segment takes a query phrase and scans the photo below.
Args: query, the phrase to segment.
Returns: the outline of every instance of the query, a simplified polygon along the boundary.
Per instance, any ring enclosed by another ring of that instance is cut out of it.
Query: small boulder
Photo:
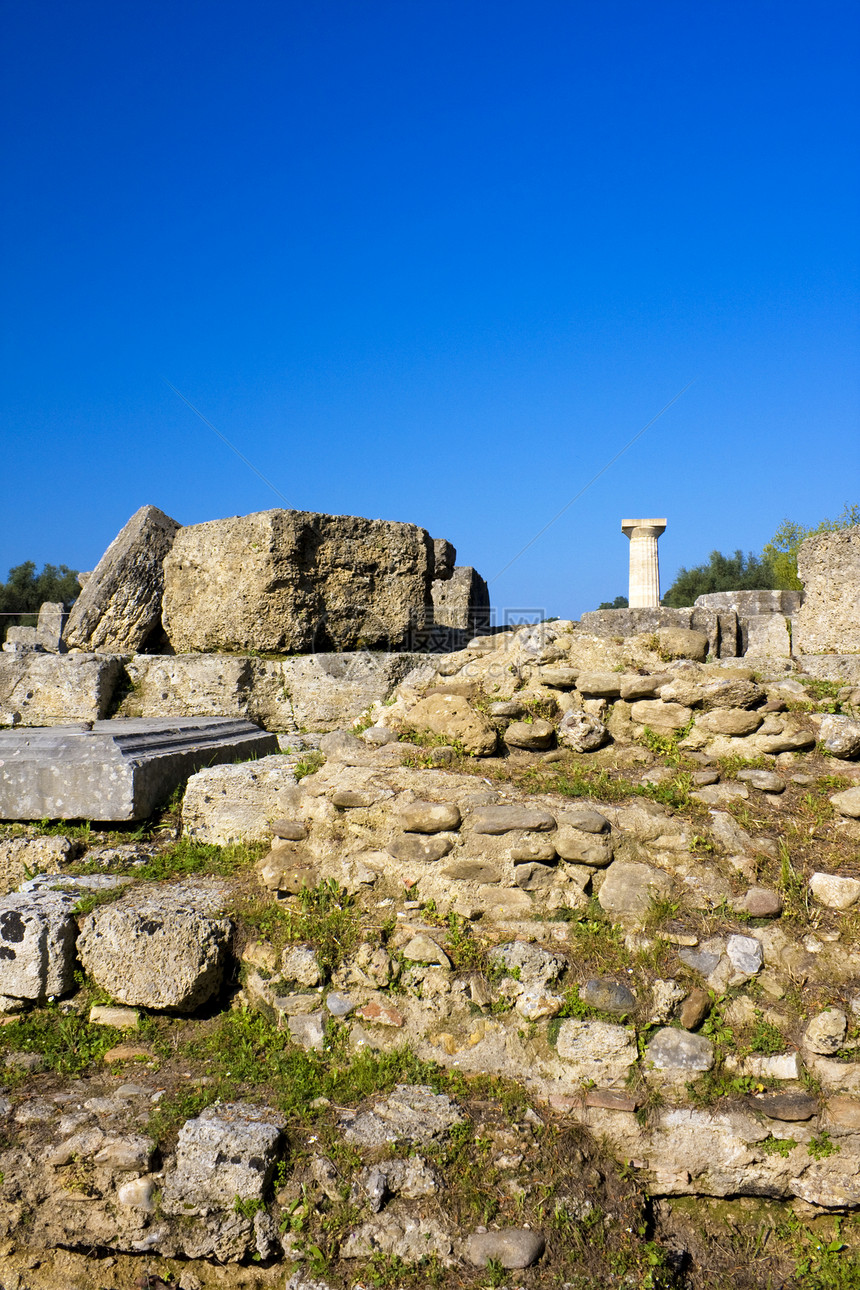
[[[600,834],[609,831],[610,825],[609,820],[599,812],[591,808],[580,808],[571,810],[566,810],[558,815],[558,826],[569,826],[583,832],[594,834]]]
[[[559,828],[553,836],[555,849],[559,857],[566,861],[585,864],[595,868],[603,868],[610,864],[613,858],[613,845],[609,836],[588,834],[572,828]]]
[[[536,833],[555,829],[556,819],[546,810],[519,805],[494,805],[477,809],[472,814],[469,821],[472,831],[479,834],[500,835],[517,829]]]
[[[563,716],[558,726],[557,737],[560,744],[576,752],[583,753],[594,751],[603,746],[610,737],[607,728],[595,715],[573,708]]]
[[[760,712],[739,708],[721,708],[703,713],[696,718],[695,730],[714,735],[741,737],[752,735],[761,725],[764,718]]]
[[[829,714],[822,719],[819,731],[820,739],[826,751],[836,758],[844,760],[852,760],[860,757],[860,721],[845,715]]]
[[[761,942],[755,937],[734,934],[728,937],[726,944],[726,952],[729,959],[736,972],[749,976],[755,975],[763,967],[763,952]]]
[[[636,1008],[636,998],[625,985],[603,978],[590,978],[579,989],[579,994],[583,1003],[600,1011],[618,1015],[627,1015]]]
[[[620,697],[623,678],[621,674],[610,672],[583,672],[578,675],[576,685],[580,693],[591,698],[601,698],[614,699]]]
[[[0,999],[37,1002],[63,994],[72,988],[74,977],[77,924],[72,912],[77,897],[56,892],[11,893],[0,900]]]
[[[466,1244],[466,1256],[475,1267],[486,1267],[492,1260],[506,1269],[523,1269],[531,1266],[539,1260],[545,1249],[545,1240],[541,1234],[527,1229],[504,1229],[499,1231],[478,1232],[469,1237]]]
[[[229,918],[223,916],[228,896],[226,889],[216,882],[201,879],[133,890],[116,902],[96,909],[84,919],[77,948],[87,973],[117,1001],[128,1005],[188,1012],[203,1004],[220,987],[232,928]]]
[[[532,721],[515,721],[510,724],[504,734],[504,741],[510,747],[531,751],[541,751],[549,748],[554,740],[555,729],[551,722],[537,718]]]
[[[786,787],[785,780],[779,775],[774,772],[762,769],[747,769],[738,771],[737,779],[747,783],[752,787],[762,792],[780,794],[784,792]]]
[[[459,695],[447,694],[437,694],[421,700],[409,712],[408,721],[417,731],[439,735],[452,743],[459,743],[468,754],[475,756],[488,756],[495,752],[497,741],[496,731],[490,721],[471,707],[466,699]]]
[[[634,702],[631,706],[631,718],[634,723],[651,728],[658,732],[681,730],[687,726],[693,715],[691,708],[673,703],[665,703],[658,699]]]
[[[186,1121],[179,1133],[174,1167],[166,1173],[161,1205],[165,1213],[187,1217],[207,1212],[210,1208],[232,1210],[236,1201],[262,1201],[273,1172],[284,1125],[276,1112],[266,1107],[237,1103],[218,1103],[203,1110],[199,1117]]]
[[[311,945],[293,945],[286,947],[281,956],[280,969],[283,979],[308,987],[313,987],[319,984],[322,978],[320,966],[316,951]]]
[[[845,910],[853,906],[860,896],[860,881],[853,878],[817,872],[812,875],[809,881],[809,885],[813,893],[820,903],[838,910]]]
[[[404,958],[412,962],[431,964],[436,964],[445,968],[450,967],[450,961],[444,950],[429,936],[423,933],[419,933],[411,938],[402,951]]]
[[[687,1031],[697,1029],[709,1014],[711,1002],[708,992],[698,987],[694,987],[687,995],[682,1004],[679,1016],[680,1023]]]
[[[388,852],[394,859],[407,864],[437,862],[453,848],[453,840],[443,835],[428,836],[423,834],[404,834],[389,843]]]
[[[770,889],[759,887],[752,887],[739,899],[734,902],[734,908],[739,912],[743,912],[754,918],[769,918],[778,916],[782,911],[782,900],[778,893]]]
[[[664,871],[642,863],[621,861],[615,861],[606,871],[606,875],[598,894],[598,900],[602,908],[611,915],[621,918],[641,918],[648,914],[655,897],[669,894],[672,886],[670,877]]]

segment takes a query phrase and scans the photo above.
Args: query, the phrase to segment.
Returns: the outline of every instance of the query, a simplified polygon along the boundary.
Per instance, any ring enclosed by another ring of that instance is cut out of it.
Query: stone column
[[[658,552],[658,538],[664,532],[667,522],[665,518],[622,519],[622,530],[630,541],[629,586],[629,608],[658,607],[660,603],[660,594]]]

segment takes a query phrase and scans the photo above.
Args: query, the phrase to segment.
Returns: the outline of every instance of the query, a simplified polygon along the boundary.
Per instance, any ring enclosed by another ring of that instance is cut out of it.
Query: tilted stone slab
[[[129,653],[140,649],[161,631],[161,602],[163,586],[163,562],[180,527],[178,523],[154,506],[143,506],[134,514],[110,545],[89,577],[69,616],[64,635],[66,647],[115,653]]]
[[[73,722],[96,721],[105,717],[122,671],[122,660],[116,657],[92,654],[54,655],[32,652],[0,655],[0,726],[47,726]]]
[[[57,819],[128,820],[145,818],[167,799],[176,786],[201,766],[268,754],[278,749],[277,736],[261,731],[250,722],[222,718],[180,718],[169,720],[120,719],[95,722],[91,730],[84,727],[0,731],[0,818],[10,820]]]

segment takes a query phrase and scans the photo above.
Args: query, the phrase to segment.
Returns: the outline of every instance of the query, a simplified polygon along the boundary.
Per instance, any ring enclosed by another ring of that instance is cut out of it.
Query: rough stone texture
[[[395,1140],[422,1145],[446,1137],[451,1127],[464,1119],[458,1106],[446,1094],[434,1094],[429,1087],[417,1085],[397,1085],[393,1093],[377,1102],[372,1108],[359,1114],[347,1113],[341,1119],[343,1137],[349,1142],[371,1149],[381,1147]]]
[[[545,1250],[545,1240],[541,1234],[528,1229],[504,1229],[471,1234],[466,1244],[466,1257],[476,1267],[486,1267],[492,1259],[507,1269],[523,1269],[531,1266],[539,1260]]]
[[[62,865],[70,862],[75,854],[69,838],[60,836],[42,837],[23,837],[0,840],[0,894],[15,890],[28,874],[54,872]]]
[[[250,722],[225,718],[179,718],[148,721],[141,719],[118,719],[94,722],[92,729],[62,729],[55,727],[23,731],[0,731],[0,818],[13,820],[66,819],[119,821],[145,818],[168,799],[177,784],[203,765],[271,752],[278,746],[276,737],[261,731]]]
[[[435,564],[433,541],[425,530],[410,524],[287,510],[270,510],[247,516],[213,521],[181,529],[164,564],[163,624],[175,652],[261,650],[293,653],[362,648],[402,649],[416,629],[423,629]]]
[[[675,703],[665,703],[660,700],[641,700],[631,704],[631,718],[635,723],[643,725],[658,731],[666,730],[671,731],[682,729],[688,724],[693,714],[691,708]]]
[[[636,998],[625,985],[602,978],[591,978],[579,990],[580,997],[585,1004],[600,1011],[621,1015],[626,1015],[636,1007]]]
[[[731,591],[708,593],[697,598],[695,606],[714,609],[720,612],[732,610],[740,616],[746,617],[776,614],[783,617],[790,616],[797,612],[803,600],[803,593],[795,591],[769,590],[755,590],[751,591]]]
[[[557,1050],[560,1057],[570,1064],[575,1078],[605,1085],[623,1084],[631,1067],[638,1059],[634,1030],[607,1022],[569,1019],[562,1022],[557,1037]]]
[[[839,813],[846,817],[856,819],[860,818],[860,786],[856,786],[830,796],[830,801]]]
[[[71,988],[74,980],[76,923],[71,912],[76,902],[76,897],[54,892],[8,894],[0,902],[0,999],[43,1001],[47,998],[61,995]]]
[[[492,961],[505,968],[508,972],[517,971],[521,982],[528,986],[543,987],[556,980],[564,967],[563,960],[538,947],[519,941],[498,947],[491,953]]]
[[[559,827],[553,837],[555,850],[559,857],[567,861],[588,865],[595,868],[602,868],[610,864],[613,858],[613,844],[608,836],[589,834],[574,828]]]
[[[689,608],[675,609],[661,608],[636,608],[588,611],[581,616],[580,623],[583,631],[598,637],[629,637],[645,633],[652,633],[665,628],[690,628],[693,611]]]
[[[610,830],[610,822],[605,816],[596,810],[587,807],[568,810],[558,813],[558,826],[569,826],[580,831],[592,834],[601,834]]]
[[[800,1122],[807,1121],[818,1112],[818,1104],[814,1097],[802,1092],[778,1093],[750,1097],[748,1101],[750,1106],[766,1115],[768,1118],[785,1122]]]
[[[828,714],[822,720],[819,732],[821,741],[827,752],[840,759],[851,760],[860,757],[860,721],[843,715]]]
[[[729,959],[736,971],[749,976],[755,975],[763,965],[763,952],[761,942],[754,937],[735,934],[728,937],[726,945],[726,951]]]
[[[626,678],[622,675],[612,672],[581,672],[577,677],[576,686],[580,693],[589,697],[618,698],[621,694],[622,683]]]
[[[462,566],[454,569],[449,578],[441,579],[437,578],[432,582],[431,589],[434,623],[441,626],[463,631],[473,636],[489,631],[491,615],[489,590],[486,582],[472,567]]]
[[[467,753],[478,756],[490,755],[495,751],[497,740],[496,732],[489,720],[473,709],[464,697],[454,694],[436,694],[419,701],[409,712],[409,724],[420,732],[427,732],[438,735],[453,743],[460,743]]]
[[[712,1043],[706,1037],[683,1030],[671,1028],[663,1028],[657,1032],[645,1048],[645,1060],[660,1070],[706,1071],[711,1069],[714,1063],[714,1052]]]
[[[654,898],[668,893],[671,889],[671,879],[663,871],[642,863],[615,861],[606,871],[606,875],[598,894],[598,901],[606,912],[620,918],[641,918],[648,913]]]
[[[837,1008],[830,1008],[813,1017],[806,1026],[803,1038],[804,1047],[817,1054],[828,1056],[835,1054],[841,1048],[845,1038],[848,1023],[846,1014]]]
[[[186,1121],[179,1133],[175,1165],[165,1176],[161,1207],[165,1213],[187,1217],[204,1214],[213,1209],[233,1209],[235,1202],[261,1200],[274,1170],[283,1127],[280,1117],[271,1109],[238,1103],[214,1104],[203,1111],[199,1117]]]
[[[121,659],[88,654],[52,655],[35,653],[19,654],[0,654],[0,726],[48,726],[101,720],[106,716],[117,684],[122,674]]]
[[[737,779],[747,783],[756,789],[762,792],[781,794],[785,791],[786,785],[785,780],[779,775],[774,772],[761,769],[741,769],[737,775]]]
[[[134,889],[115,903],[97,908],[83,920],[77,949],[86,970],[115,999],[128,1005],[190,1012],[211,997],[221,983],[232,926],[229,919],[222,916],[227,892],[216,882],[199,879],[157,888]]]
[[[677,659],[691,659],[702,663],[708,655],[708,638],[705,633],[676,627],[660,629],[657,634],[661,655]]]
[[[842,910],[850,908],[860,897],[860,880],[848,877],[823,873],[818,872],[812,875],[809,881],[809,885],[813,893],[821,903],[831,908]]]
[[[225,654],[137,655],[125,666],[134,688],[124,701],[121,711],[130,716],[218,715],[245,717],[272,731],[316,730],[327,731],[350,724],[373,703],[384,701],[413,668],[425,659],[423,655],[408,653],[357,652],[321,653],[284,659],[259,659]]]
[[[856,611],[860,599],[860,526],[851,527],[811,537],[801,544],[798,553],[798,575],[804,586],[804,601],[793,621],[793,648],[798,654],[860,653],[860,617]]]
[[[560,744],[580,753],[593,751],[603,746],[609,739],[609,733],[605,725],[593,714],[574,709],[564,714],[558,726],[557,735]]]
[[[113,541],[88,579],[70,613],[64,635],[67,648],[118,654],[139,652],[161,631],[161,605],[164,582],[163,563],[180,528],[178,523],[153,506],[143,506],[135,513]]]
[[[741,621],[741,647],[744,655],[759,658],[789,658],[791,654],[792,639],[787,619],[780,615],[767,614],[758,616],[751,616]]]
[[[189,779],[182,805],[183,833],[197,841],[225,845],[237,842],[265,841],[270,835],[270,822],[284,816],[288,816],[298,807],[299,799],[292,761],[285,756],[275,755],[239,765],[219,766],[199,772]]]

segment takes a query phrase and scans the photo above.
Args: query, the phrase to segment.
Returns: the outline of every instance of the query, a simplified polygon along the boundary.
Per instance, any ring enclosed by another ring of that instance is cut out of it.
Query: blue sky
[[[7,0],[2,9],[4,343],[0,573],[28,558],[90,569],[130,513],[151,501],[185,524],[284,504],[167,387],[172,381],[297,508],[413,521],[450,540],[489,580],[495,606],[572,617],[626,590],[627,544],[619,525],[625,515],[668,516],[660,554],[664,589],[679,566],[705,560],[710,550],[759,549],[786,515],[810,524],[860,498],[858,414],[858,7],[855,3],[496,0],[74,0]],[[691,379],[695,384],[520,559],[498,572]]]

